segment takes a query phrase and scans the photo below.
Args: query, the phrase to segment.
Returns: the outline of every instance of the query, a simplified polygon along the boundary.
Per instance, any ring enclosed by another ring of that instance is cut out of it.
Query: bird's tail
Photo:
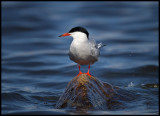
[[[107,46],[101,43],[98,43],[97,48],[101,48],[105,46]]]

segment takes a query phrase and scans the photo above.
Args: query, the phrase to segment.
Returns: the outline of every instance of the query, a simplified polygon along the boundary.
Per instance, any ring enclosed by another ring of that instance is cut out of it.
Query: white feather
[[[90,40],[88,39],[86,34],[82,32],[72,32],[74,33],[70,33],[73,38],[73,40],[70,46],[70,50],[69,53],[70,59],[79,64],[92,64],[98,60],[99,52],[99,48],[103,46],[102,45],[101,43],[97,45],[94,39],[90,39]]]

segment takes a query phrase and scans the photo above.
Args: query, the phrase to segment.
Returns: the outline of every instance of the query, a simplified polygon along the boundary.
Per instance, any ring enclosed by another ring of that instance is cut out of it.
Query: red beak
[[[58,37],[62,37],[72,35],[68,33],[65,33],[61,35]]]

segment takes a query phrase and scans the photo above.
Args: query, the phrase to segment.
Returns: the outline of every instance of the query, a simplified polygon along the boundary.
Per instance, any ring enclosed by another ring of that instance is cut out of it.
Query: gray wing
[[[89,43],[91,51],[91,55],[97,59],[98,60],[99,53],[100,55],[99,49],[97,44],[93,38],[91,38],[90,40],[89,38]]]

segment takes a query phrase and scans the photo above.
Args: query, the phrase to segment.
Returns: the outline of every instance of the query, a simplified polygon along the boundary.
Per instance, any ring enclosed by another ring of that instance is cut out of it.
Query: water
[[[101,49],[101,55],[99,61],[92,65],[90,71],[92,75],[103,81],[127,90],[132,91],[139,96],[127,103],[125,108],[115,110],[111,109],[107,111],[88,111],[83,114],[138,114],[159,114],[159,108],[158,104],[159,100],[159,85],[158,72],[159,68],[158,61],[158,2],[23,2],[4,2],[2,4],[2,57],[1,61],[2,65],[2,84],[1,88],[2,114],[80,114],[83,112],[75,112],[64,109],[58,110],[54,108],[59,98],[64,91],[69,81],[78,74],[77,64],[71,61],[68,56],[69,46],[73,38],[69,37],[61,38],[57,36],[69,31],[72,27],[79,26],[85,27],[90,32],[90,37],[95,39],[98,42],[102,42],[107,45]],[[87,72],[87,66],[82,66],[82,72]]]

